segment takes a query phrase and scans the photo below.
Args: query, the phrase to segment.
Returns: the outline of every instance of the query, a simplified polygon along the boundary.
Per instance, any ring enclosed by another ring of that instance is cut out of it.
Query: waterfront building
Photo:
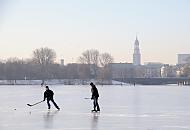
[[[146,62],[144,66],[145,68],[145,78],[154,78],[161,77],[161,69],[163,65],[162,63],[156,62],[147,62],[147,64]]]
[[[133,64],[131,63],[111,63],[108,65],[111,71],[112,79],[119,79],[117,78],[121,79],[128,78],[133,78],[135,73],[134,70],[135,69]]]
[[[178,54],[178,64],[185,64],[190,63],[190,54]]]

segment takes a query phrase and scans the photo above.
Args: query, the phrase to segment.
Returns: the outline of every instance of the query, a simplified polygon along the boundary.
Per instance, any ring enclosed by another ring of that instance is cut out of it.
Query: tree
[[[94,64],[98,66],[99,52],[98,50],[92,49],[91,50],[87,50],[82,53],[82,56],[79,57],[79,62],[85,64]]]
[[[183,76],[188,77],[190,77],[190,64],[185,64],[183,67]]]
[[[55,63],[54,62],[56,58],[56,54],[54,50],[46,47],[44,48],[37,49],[33,51],[33,58],[32,58],[34,62],[35,63],[40,65],[41,67],[41,77],[44,83],[44,80],[50,77],[52,77],[52,74],[50,72],[52,71],[48,70],[51,65]]]
[[[25,65],[24,61],[21,59],[15,58],[17,57],[11,57],[13,58],[8,58],[6,62],[5,68],[6,72],[6,75],[7,79],[14,80],[20,79],[24,79],[25,75],[24,67]]]
[[[82,56],[79,57],[79,62],[83,64],[87,64],[89,65],[89,69],[92,70],[92,73],[91,73],[95,79],[97,76],[98,67],[99,61],[99,55],[100,55],[98,50],[92,49],[91,50],[87,50],[82,53]]]
[[[56,54],[54,50],[52,49],[50,49],[46,47],[44,48],[37,49],[33,51],[33,61],[38,64],[43,65],[45,66],[49,64],[53,64],[56,58]]]
[[[102,53],[99,58],[99,61],[102,68],[101,67],[100,77],[103,83],[104,80],[108,80],[111,79],[111,69],[108,65],[111,63],[113,63],[114,59],[111,55],[112,54],[106,53]]]
[[[102,67],[106,67],[108,64],[113,63],[114,59],[109,53],[103,53],[102,55],[101,53],[99,60],[100,60],[100,64]]]

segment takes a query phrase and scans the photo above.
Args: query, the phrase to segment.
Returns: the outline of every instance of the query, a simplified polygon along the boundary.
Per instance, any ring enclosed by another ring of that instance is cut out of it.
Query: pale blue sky
[[[135,39],[137,33],[138,35],[142,57],[142,62],[160,62],[174,64],[177,62],[177,53],[190,53],[190,0],[0,0],[0,59],[16,56],[22,58],[31,57],[34,48],[47,47],[54,49],[57,53],[57,59],[64,58],[66,63],[76,61],[83,51],[92,48],[97,49],[101,52],[108,52],[112,54],[116,62],[132,62],[133,46]]]

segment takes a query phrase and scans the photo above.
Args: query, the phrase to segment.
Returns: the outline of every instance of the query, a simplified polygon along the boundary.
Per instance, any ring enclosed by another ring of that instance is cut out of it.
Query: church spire
[[[139,46],[139,42],[136,34],[136,39],[134,44],[134,48],[133,59],[133,64],[136,65],[140,65],[141,63],[141,56]]]

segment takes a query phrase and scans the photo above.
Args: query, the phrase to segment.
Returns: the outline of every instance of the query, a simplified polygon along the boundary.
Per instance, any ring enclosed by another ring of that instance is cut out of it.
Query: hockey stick
[[[39,104],[42,102],[43,102],[45,101],[41,101],[33,104],[26,104],[31,107],[32,106]]]

